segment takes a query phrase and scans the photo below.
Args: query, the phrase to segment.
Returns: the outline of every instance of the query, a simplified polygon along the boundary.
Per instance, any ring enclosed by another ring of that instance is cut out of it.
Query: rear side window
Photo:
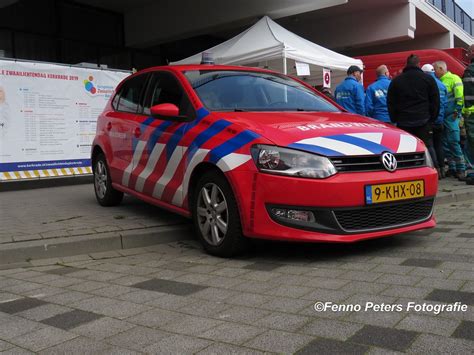
[[[119,92],[113,101],[114,107],[117,111],[121,111],[125,112],[136,113],[140,105],[141,96],[143,92],[146,82],[148,75],[144,74],[132,78],[125,82],[121,87]]]

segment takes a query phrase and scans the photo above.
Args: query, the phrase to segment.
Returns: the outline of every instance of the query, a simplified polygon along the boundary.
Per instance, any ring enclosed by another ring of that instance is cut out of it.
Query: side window
[[[152,77],[148,86],[148,91],[144,103],[143,114],[147,115],[151,114],[150,109],[152,106],[164,103],[171,103],[176,105],[179,109],[179,114],[194,118],[195,113],[191,103],[187,95],[182,88],[178,80],[174,76],[173,74],[166,72],[155,72]]]
[[[134,113],[138,111],[141,95],[145,85],[148,74],[143,74],[130,79],[123,84],[118,95],[119,97],[118,102],[113,106],[119,111]],[[114,104],[116,100],[114,97]]]

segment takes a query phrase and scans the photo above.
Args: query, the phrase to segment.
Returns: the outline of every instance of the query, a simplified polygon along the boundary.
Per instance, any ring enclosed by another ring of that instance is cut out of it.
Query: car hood
[[[377,155],[385,152],[400,153],[419,152],[425,149],[421,140],[389,124],[354,114],[339,112],[324,113],[320,112],[216,112],[217,117],[225,119],[252,131],[271,141],[275,145],[307,151],[327,156],[350,156]]]

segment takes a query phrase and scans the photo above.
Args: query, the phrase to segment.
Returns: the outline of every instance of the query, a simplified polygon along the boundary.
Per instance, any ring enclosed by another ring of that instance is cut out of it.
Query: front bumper
[[[434,227],[435,221],[432,211],[438,183],[436,170],[426,167],[421,168],[401,170],[394,173],[378,172],[340,173],[323,180],[296,178],[245,171],[234,172],[230,178],[238,200],[244,234],[249,237],[278,240],[332,242],[350,242]],[[417,180],[424,180],[425,198],[372,205],[365,205],[365,185],[381,184]],[[284,220],[273,215],[271,211],[275,207],[312,211],[316,217],[314,222],[297,222]]]

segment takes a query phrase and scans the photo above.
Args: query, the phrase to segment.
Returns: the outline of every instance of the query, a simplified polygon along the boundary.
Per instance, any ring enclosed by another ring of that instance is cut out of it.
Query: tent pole
[[[283,72],[286,76],[287,72],[287,66],[286,53],[287,52],[283,51]]]

